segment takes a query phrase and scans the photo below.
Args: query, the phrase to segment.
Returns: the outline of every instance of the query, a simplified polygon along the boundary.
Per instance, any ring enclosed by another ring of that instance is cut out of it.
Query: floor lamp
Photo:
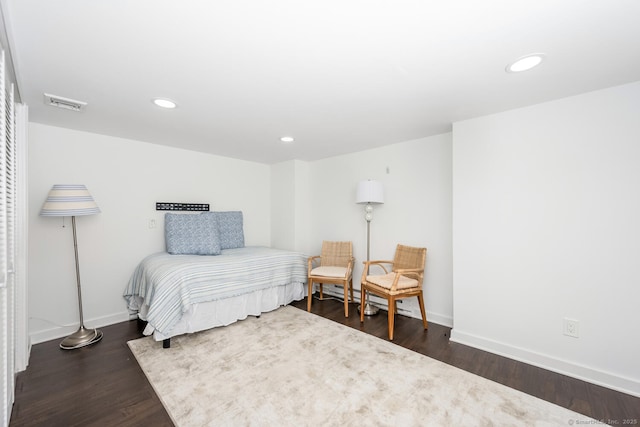
[[[86,329],[83,322],[83,314],[78,254],[76,230],[76,216],[80,216],[91,215],[100,213],[100,210],[87,189],[84,185],[54,185],[50,191],[40,213],[41,216],[53,216],[60,217],[71,216],[72,223],[75,258],[76,277],[79,309],[80,325],[78,330],[64,339],[60,344],[60,348],[67,350],[80,348],[98,342],[103,336],[102,332],[96,329]]]
[[[373,217],[373,204],[384,204],[383,189],[381,182],[369,180],[359,182],[357,189],[356,198],[356,204],[365,204],[365,219],[367,222],[367,261],[370,261],[370,224]],[[368,316],[378,314],[378,308],[370,304],[369,299],[369,294],[367,294],[364,314]]]

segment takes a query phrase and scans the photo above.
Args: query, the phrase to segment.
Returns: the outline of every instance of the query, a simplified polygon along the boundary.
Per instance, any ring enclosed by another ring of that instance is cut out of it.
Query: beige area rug
[[[565,426],[589,421],[587,417],[443,363],[383,340],[293,307],[284,307],[256,318],[250,318],[222,328],[172,338],[171,349],[163,349],[161,344],[147,337],[127,343],[177,426],[492,426]]]

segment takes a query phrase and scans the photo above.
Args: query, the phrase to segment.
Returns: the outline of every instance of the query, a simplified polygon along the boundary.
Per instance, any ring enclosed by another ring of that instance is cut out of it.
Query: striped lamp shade
[[[80,216],[97,214],[101,212],[90,193],[84,185],[54,185],[50,191],[40,213],[41,216]]]

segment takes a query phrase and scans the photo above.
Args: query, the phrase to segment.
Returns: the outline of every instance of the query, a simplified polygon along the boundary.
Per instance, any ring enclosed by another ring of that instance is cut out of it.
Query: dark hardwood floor
[[[142,323],[134,320],[102,328],[104,335],[101,341],[89,347],[68,351],[59,349],[59,340],[33,345],[27,370],[18,374],[16,381],[16,392],[10,426],[173,426],[172,422],[127,345],[127,341],[141,337]]]
[[[33,346],[28,369],[18,375],[15,401],[9,426],[169,426],[173,425],[161,403],[126,345],[126,341],[141,337],[141,322],[129,321],[103,328],[104,339],[93,346],[71,351],[59,350],[58,340]],[[394,343],[460,368],[601,421],[621,425],[636,425],[640,424],[640,398],[621,393],[462,345],[449,342],[450,328],[431,323],[427,332],[423,332],[420,320],[397,315],[394,338]],[[387,339],[386,311],[365,319],[364,325],[360,323],[356,305],[351,305],[349,318],[344,318],[343,303],[329,298],[323,301],[314,299],[312,311],[316,314],[383,339]],[[306,299],[291,305],[306,310]],[[162,351],[160,342],[157,351]]]

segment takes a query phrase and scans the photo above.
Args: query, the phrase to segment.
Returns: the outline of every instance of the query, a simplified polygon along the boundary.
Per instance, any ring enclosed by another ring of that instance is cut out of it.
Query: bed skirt
[[[272,311],[291,302],[303,299],[306,295],[306,285],[302,283],[292,283],[290,284],[263,289],[232,297],[192,305],[182,316],[178,323],[172,329],[170,335],[165,335],[156,330],[150,325],[145,328],[144,335],[153,335],[154,341],[162,341],[169,338],[187,333],[192,333],[216,327],[228,325],[251,316],[258,316],[264,312]],[[142,305],[138,314],[139,319],[145,320],[148,306]]]

